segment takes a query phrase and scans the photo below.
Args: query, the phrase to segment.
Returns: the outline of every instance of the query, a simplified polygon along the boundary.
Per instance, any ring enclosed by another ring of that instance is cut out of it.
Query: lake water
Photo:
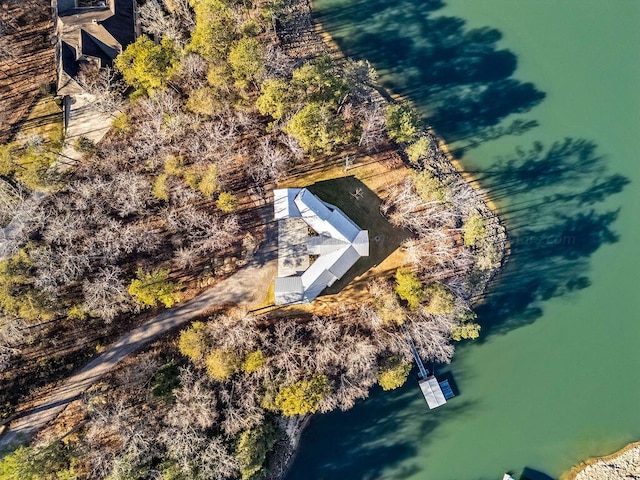
[[[414,381],[389,394],[378,390],[348,413],[336,412],[315,418],[303,437],[301,449],[288,479],[423,479],[444,480],[499,479],[506,470],[519,475],[526,466],[555,477],[586,457],[609,453],[640,437],[640,221],[640,0],[445,0],[317,0],[315,8],[319,19],[349,56],[371,59],[386,87],[409,98],[455,149],[465,169],[473,173],[497,205],[513,237],[513,251],[505,271],[498,277],[479,312],[483,330],[482,340],[459,346],[453,363],[437,371],[453,377],[460,395],[436,411],[428,410]]]

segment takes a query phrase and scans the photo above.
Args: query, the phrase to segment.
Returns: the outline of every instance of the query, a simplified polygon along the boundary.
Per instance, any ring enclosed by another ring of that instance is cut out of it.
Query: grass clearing
[[[55,97],[49,95],[39,99],[22,122],[18,131],[17,138],[35,135],[42,136],[50,147],[55,150],[59,150],[62,146],[63,140],[63,113],[62,109],[58,104]]]
[[[251,311],[257,311],[263,313],[267,312],[275,303],[275,283],[273,279],[269,284],[264,300],[257,304],[251,307]]]

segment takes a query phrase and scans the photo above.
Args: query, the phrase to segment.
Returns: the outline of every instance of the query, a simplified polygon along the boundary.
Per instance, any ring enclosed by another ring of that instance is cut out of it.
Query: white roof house
[[[278,276],[275,280],[275,305],[313,301],[322,291],[344,275],[361,257],[369,255],[369,243],[368,232],[361,229],[337,207],[321,200],[305,188],[274,189],[274,216],[279,222],[279,261]],[[299,219],[319,235],[310,237],[300,232],[300,228],[295,226],[291,219]],[[302,272],[296,272],[289,266],[293,264],[309,266]],[[308,255],[318,255],[317,259],[309,265]],[[301,247],[308,260],[299,259]],[[296,252],[296,259],[286,258]],[[290,234],[292,229],[296,230],[297,234]]]

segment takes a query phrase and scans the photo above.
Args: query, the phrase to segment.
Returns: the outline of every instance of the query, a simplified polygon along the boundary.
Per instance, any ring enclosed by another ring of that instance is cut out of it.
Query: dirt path
[[[251,306],[262,301],[269,285],[277,270],[275,227],[270,223],[267,229],[267,237],[249,264],[228,278],[215,285],[198,296],[178,307],[167,310],[126,334],[95,358],[90,363],[63,382],[33,408],[11,422],[0,440],[0,452],[13,444],[27,442],[37,432],[58,416],[67,405],[77,398],[89,387],[115,366],[119,362],[157,337],[187,323],[191,320],[208,312],[218,306],[232,304]],[[267,204],[264,208],[265,214],[271,212],[272,204]]]

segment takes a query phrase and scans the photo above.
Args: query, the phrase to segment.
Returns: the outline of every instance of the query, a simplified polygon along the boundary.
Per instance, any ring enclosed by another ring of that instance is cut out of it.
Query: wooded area
[[[351,407],[377,384],[386,390],[402,386],[409,374],[412,358],[407,342],[410,337],[424,359],[447,363],[454,353],[453,341],[479,337],[471,305],[502,262],[502,228],[475,191],[453,168],[434,135],[425,131],[409,105],[385,102],[375,88],[376,74],[367,62],[336,58],[325,47],[304,56],[286,40],[311,25],[297,1],[239,3],[223,0],[147,0],[139,9],[145,32],[115,60],[115,69],[83,70],[78,80],[97,98],[96,106],[114,115],[113,129],[100,144],[78,140],[84,158],[65,173],[52,175],[51,159],[36,137],[23,146],[3,146],[1,165],[7,191],[0,207],[6,224],[18,211],[25,220],[0,263],[0,370],[3,416],[9,416],[27,392],[22,379],[54,380],[84,361],[96,344],[161,309],[175,305],[242,267],[261,241],[265,219],[258,207],[268,201],[270,189],[291,175],[332,162],[346,152],[354,158],[393,148],[407,161],[406,178],[382,199],[381,215],[411,238],[402,245],[411,261],[391,276],[379,276],[367,284],[368,302],[336,305],[332,314],[257,314],[238,309],[205,318],[133,359],[87,394],[80,404],[82,423],[61,442],[51,434],[5,457],[0,468],[21,478],[67,478],[258,479],[278,470],[273,464],[287,458],[286,418]],[[25,155],[42,163],[33,182],[24,180]],[[44,192],[39,202],[32,202],[35,189]],[[42,362],[59,363],[43,371]]]

